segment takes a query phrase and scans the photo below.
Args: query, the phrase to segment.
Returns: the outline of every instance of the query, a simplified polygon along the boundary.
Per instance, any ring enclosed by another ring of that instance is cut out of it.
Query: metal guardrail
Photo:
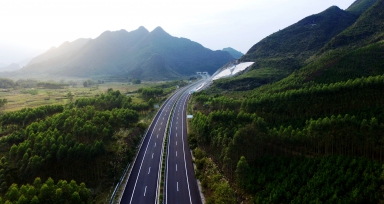
[[[116,194],[126,175],[129,170],[128,176],[128,180],[129,179],[131,172],[131,170],[134,165],[132,165],[128,164],[118,183],[117,183],[113,193],[112,193],[109,204],[113,204],[115,199]],[[144,135],[141,140],[139,147],[137,148],[138,150],[135,156],[135,158],[133,162],[131,163],[135,164],[137,157],[142,145],[149,130],[152,125],[153,121],[153,119],[151,123],[148,127]],[[170,96],[161,106],[155,115],[154,117],[155,119],[160,112],[166,102],[172,98],[179,90],[178,90]],[[115,203],[120,203],[122,198],[123,193],[118,199],[119,200]],[[127,186],[124,186],[124,188],[123,192],[125,191],[125,187]]]

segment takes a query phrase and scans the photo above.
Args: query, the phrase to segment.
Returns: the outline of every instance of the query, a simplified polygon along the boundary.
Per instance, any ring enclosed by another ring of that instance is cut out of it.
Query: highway
[[[178,101],[179,97],[184,98],[184,104],[186,104],[186,99],[189,90],[193,85],[182,88],[175,93],[167,100],[166,100],[157,113],[147,131],[145,135],[137,156],[134,162],[127,181],[120,203],[128,204],[135,203],[142,204],[153,203],[157,203],[159,197],[161,165],[162,151],[168,119],[170,117],[171,111],[175,103]],[[180,124],[184,123],[184,126],[177,127],[180,131],[180,146],[184,145],[185,149],[179,149],[180,153],[179,157],[184,156],[184,164],[180,163],[181,166],[184,165],[179,171],[184,171],[184,177],[190,180],[180,180],[180,186],[179,190],[183,188],[183,198],[184,194],[189,195],[185,198],[191,200],[191,195],[195,196],[196,192],[192,191],[184,192],[184,186],[188,186],[188,182],[193,183],[192,180],[196,183],[192,163],[192,161],[188,146],[187,140],[185,120],[185,112],[183,117],[176,117],[177,119],[172,118],[172,122],[175,121],[180,120]],[[195,199],[201,200],[198,192],[196,184],[197,196]],[[167,203],[185,203],[183,202],[170,202]],[[188,176],[186,177],[186,172],[189,171]],[[193,185],[193,190],[195,190],[195,185]],[[185,129],[185,132],[180,130]]]
[[[190,95],[189,91],[197,87],[195,87],[185,91],[176,103],[174,110],[171,117],[170,128],[168,139],[167,156],[166,175],[164,193],[165,199],[164,203],[171,204],[198,204],[202,203],[198,188],[197,182],[194,173],[192,158],[189,147],[187,135],[186,112],[187,103]]]

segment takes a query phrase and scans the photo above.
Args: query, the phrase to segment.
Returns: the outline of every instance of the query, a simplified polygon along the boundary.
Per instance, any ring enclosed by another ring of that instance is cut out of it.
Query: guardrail
[[[135,165],[130,165],[128,162],[127,166],[122,175],[119,182],[117,183],[113,193],[111,196],[109,204],[115,203],[114,202],[116,194],[126,175],[129,170],[127,182],[129,178],[131,173],[132,167]],[[138,148],[136,149],[138,150],[132,163],[135,164],[137,157],[143,143],[150,128],[152,125],[153,121],[153,119],[151,123],[148,127],[145,133],[140,142],[140,144]],[[156,118],[160,111],[166,103],[176,92],[173,94],[164,102],[155,115],[154,118]],[[123,194],[121,195],[120,195],[116,203],[120,203]],[[127,186],[124,186],[124,188],[123,192],[125,191],[125,187]]]
[[[109,204],[110,202],[110,204],[114,203],[116,194],[121,184],[122,184],[127,173],[129,170],[127,181],[127,183],[131,174],[132,167],[133,167],[135,163],[139,152],[146,137],[149,130],[152,125],[154,120],[152,119],[151,123],[148,127],[145,133],[140,142],[140,144],[138,148],[136,149],[138,150],[136,153],[134,160],[131,164],[133,163],[133,165],[128,164],[122,176],[116,186],[112,195],[111,196]],[[154,117],[155,119],[162,109],[164,105],[165,104],[180,90],[177,90],[163,103],[155,115]],[[119,197],[116,203],[120,203],[122,198],[123,192]],[[126,183],[123,190],[124,193],[126,187]]]

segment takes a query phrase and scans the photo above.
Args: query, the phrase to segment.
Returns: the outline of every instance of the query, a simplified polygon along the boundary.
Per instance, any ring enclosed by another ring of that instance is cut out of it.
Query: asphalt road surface
[[[167,157],[165,189],[165,203],[170,204],[198,204],[202,203],[198,188],[197,182],[195,177],[191,154],[188,143],[187,134],[186,113],[186,109],[189,96],[189,90],[184,92],[177,102],[173,113],[172,113],[168,140]]]
[[[185,106],[190,86],[188,86],[179,90],[168,99],[159,110],[152,122],[146,134],[132,168],[120,203],[127,204],[143,204],[156,203],[159,195],[159,183],[161,166],[162,148],[164,141],[168,119],[174,104],[180,99],[184,99],[184,106]],[[180,148],[178,157],[183,158],[184,163],[180,163],[179,173],[184,172],[184,179],[180,181],[179,188],[175,186],[175,190],[180,190],[182,200],[173,202],[171,200],[167,203],[196,203],[201,203],[201,201],[193,171],[192,161],[187,141],[185,118],[185,112],[182,117],[172,116],[180,119],[171,119],[172,122],[179,120],[180,127],[176,126],[174,128],[180,129],[180,141],[178,141],[180,146],[185,148]],[[192,202],[180,202],[185,200],[189,200]],[[181,111],[178,107],[176,111]],[[175,161],[179,164],[177,158]],[[173,177],[171,174],[169,178]],[[193,200],[199,200],[196,202]]]

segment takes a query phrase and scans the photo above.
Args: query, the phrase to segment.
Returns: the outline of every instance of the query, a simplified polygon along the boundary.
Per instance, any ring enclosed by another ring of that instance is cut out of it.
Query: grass
[[[67,95],[70,91],[74,96],[74,102],[77,98],[92,97],[104,93],[110,88],[114,90],[120,90],[121,93],[128,93],[132,98],[132,102],[139,103],[143,101],[143,99],[139,97],[135,93],[131,93],[142,87],[147,87],[157,85],[156,82],[137,84],[132,85],[128,83],[108,82],[110,83],[100,84],[98,86],[90,87],[84,87],[80,86],[74,87],[67,87],[63,89],[45,89],[41,88],[37,89],[12,89],[8,91],[0,92],[0,97],[1,99],[5,98],[8,101],[6,105],[0,109],[3,112],[10,112],[20,110],[24,108],[35,108],[44,105],[52,105],[65,104],[69,102]]]

